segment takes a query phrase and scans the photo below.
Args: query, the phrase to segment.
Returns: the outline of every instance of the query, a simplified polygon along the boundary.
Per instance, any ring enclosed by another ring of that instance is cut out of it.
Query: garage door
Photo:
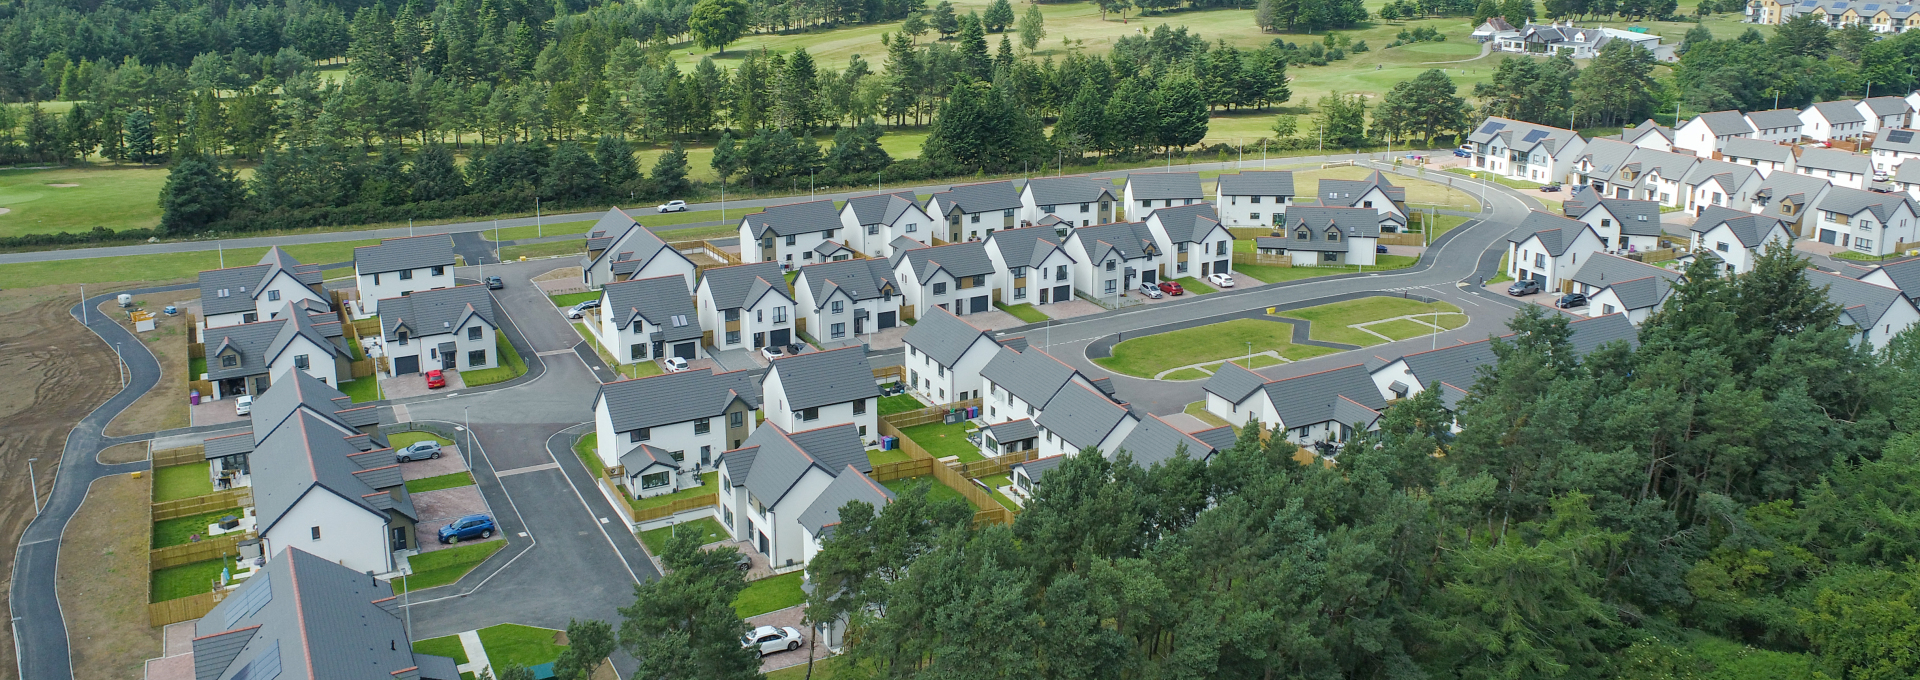
[[[877,328],[882,329],[892,328],[897,325],[896,317],[898,312],[889,311],[878,313],[878,317]]]
[[[394,362],[394,370],[396,375],[400,375],[416,373],[419,371],[419,358],[416,354],[411,356],[396,356]]]
[[[1071,285],[1062,285],[1054,288],[1052,296],[1054,303],[1068,301],[1072,299]]]
[[[1227,259],[1222,259],[1220,260],[1216,260],[1213,264],[1213,273],[1230,273],[1230,261]]]
[[[789,329],[778,329],[768,332],[770,344],[774,346],[784,346],[791,343],[791,333]]]
[[[1835,244],[1837,239],[1837,232],[1832,230],[1825,229],[1821,229],[1819,233],[1819,242],[1826,244]]]
[[[970,299],[970,308],[969,313],[981,313],[987,311],[990,306],[990,296],[978,296]]]
[[[696,343],[692,342],[684,342],[674,345],[673,355],[680,358],[691,360],[696,359]]]

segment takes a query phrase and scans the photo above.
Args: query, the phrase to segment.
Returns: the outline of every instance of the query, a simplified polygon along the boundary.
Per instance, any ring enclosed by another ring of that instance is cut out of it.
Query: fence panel
[[[238,556],[237,544],[241,541],[258,537],[252,532],[225,534],[197,542],[157,549],[150,551],[150,570],[156,571],[161,569],[215,559]]]
[[[1678,257],[1681,253],[1679,249],[1672,248],[1641,251],[1629,254],[1628,258],[1643,262],[1653,262],[1669,260]]]
[[[1382,245],[1415,246],[1426,246],[1425,235],[1421,233],[1381,233],[1378,237],[1378,243]]]
[[[193,620],[203,617],[224,598],[225,592],[210,592],[192,596],[149,604],[150,625],[155,627]]]
[[[1279,267],[1292,267],[1292,260],[1290,255],[1278,254],[1235,252],[1232,259],[1235,264],[1242,264]]]
[[[205,347],[204,343],[198,342],[190,342],[188,345],[188,354],[189,358],[205,358]],[[189,376],[196,378],[198,376]]]
[[[179,448],[151,451],[151,465],[155,468],[198,463],[204,461],[204,446],[192,446]]]
[[[152,504],[152,518],[155,522],[248,505],[252,502],[249,490],[245,488],[223,490],[210,495]]]
[[[646,521],[668,517],[680,512],[718,505],[719,499],[718,494],[713,494],[674,501],[668,505],[642,509],[632,513],[636,521]]]
[[[1038,449],[1030,449],[1023,451],[1018,451],[994,458],[960,464],[956,467],[960,473],[969,478],[979,478],[1008,472],[1013,465],[1033,460],[1038,457]]]
[[[983,404],[982,400],[977,398],[888,415],[882,419],[897,428],[902,428],[941,422],[949,411],[979,406]]]
[[[624,492],[621,488],[606,479],[602,478],[596,481],[611,498],[619,499]],[[631,523],[637,522],[632,506],[625,502],[616,502],[611,504]]]
[[[893,382],[904,382],[904,368],[900,366],[888,366],[886,367],[871,369],[876,381],[880,383]]]
[[[871,476],[875,481],[882,482],[905,478],[929,475],[936,462],[928,458],[882,464],[874,466]]]
[[[378,317],[370,317],[351,321],[357,334],[361,336],[374,335],[378,335],[383,332]]]

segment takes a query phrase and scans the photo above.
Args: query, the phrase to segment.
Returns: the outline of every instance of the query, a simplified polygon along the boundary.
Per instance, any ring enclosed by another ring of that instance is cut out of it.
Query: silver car
[[[438,459],[441,454],[441,445],[433,440],[422,440],[409,445],[397,452],[397,462],[406,463],[415,460]]]
[[[802,645],[803,639],[799,631],[792,627],[759,626],[742,637],[743,649],[752,649],[757,647],[760,654],[764,655],[797,649]]]
[[[1139,293],[1147,298],[1156,299],[1162,298],[1164,294],[1155,284],[1142,282],[1139,287]]]

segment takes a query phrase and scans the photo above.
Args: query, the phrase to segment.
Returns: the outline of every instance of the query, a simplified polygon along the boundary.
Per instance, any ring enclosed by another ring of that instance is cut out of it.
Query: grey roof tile
[[[936,272],[943,270],[955,278],[992,274],[995,270],[984,241],[969,241],[958,243],[895,252],[894,264],[897,270],[903,258],[908,264],[909,270],[917,279],[919,283],[928,283]]]
[[[1314,196],[1320,206],[1330,206],[1351,207],[1359,205],[1369,191],[1377,186],[1391,200],[1404,203],[1405,199],[1405,188],[1392,185],[1383,173],[1375,170],[1364,180],[1320,179]]]
[[[865,345],[855,345],[838,349],[785,356],[771,362],[768,375],[779,374],[786,397],[788,410],[798,410],[879,397],[879,389],[867,359]]]
[[[1238,365],[1228,362],[1220,367],[1203,385],[1203,390],[1208,393],[1219,395],[1232,404],[1240,404],[1262,386],[1267,381],[1264,377]]]
[[[1295,196],[1292,171],[1244,171],[1237,173],[1219,175],[1216,193],[1223,196]]]
[[[760,212],[747,215],[744,219],[750,234],[757,239],[769,235],[782,236],[821,232],[842,228],[838,210],[831,198],[813,201],[767,207]]]
[[[1324,251],[1345,251],[1350,248],[1344,239],[1357,238],[1377,238],[1381,232],[1381,224],[1400,224],[1402,221],[1397,214],[1380,212],[1370,208],[1307,206],[1295,206],[1286,212],[1286,228],[1283,236],[1287,241],[1285,249]],[[1328,231],[1335,228],[1339,230],[1343,239],[1328,240]],[[1303,227],[1306,238],[1301,239]]]
[[[1096,179],[1081,175],[1060,177],[1038,177],[1027,180],[1022,190],[1033,194],[1035,205],[1042,206],[1087,203],[1096,203],[1103,199],[1111,201],[1116,198],[1113,184],[1105,179]]]
[[[1877,266],[1868,272],[1877,271],[1884,272],[1897,288],[1905,293],[1910,297],[1920,297],[1920,259],[1909,259]]]
[[[1586,207],[1576,218],[1584,220],[1593,209],[1604,208],[1604,215],[1611,215],[1623,234],[1641,236],[1658,236],[1662,234],[1660,206],[1657,201],[1621,199],[1601,199]]]
[[[948,311],[937,306],[923,311],[918,321],[904,334],[903,343],[930,357],[938,364],[951,368],[981,336],[991,337],[987,332],[974,326]]]
[[[317,265],[303,265],[276,245],[268,250],[257,264],[203,271],[198,274],[203,316],[252,311],[256,310],[256,298],[276,275],[284,271],[301,283],[311,286],[321,283],[322,275]]]
[[[443,675],[452,661],[412,652],[404,621],[389,608],[393,595],[389,584],[296,548],[289,548],[270,560],[264,568],[194,624],[194,673],[196,680],[261,680],[273,678],[319,680],[393,679],[409,668],[419,667],[421,679],[450,680]]]
[[[1045,410],[1052,399],[1079,374],[1077,370],[1038,348],[1029,348],[1020,352],[1003,346],[981,370],[980,376],[1038,409]]]
[[[1190,198],[1198,200],[1204,198],[1204,193],[1197,173],[1130,173],[1127,177],[1127,184],[1131,186],[1133,200],[1153,200]]]
[[[776,505],[810,469],[817,468],[835,477],[849,467],[864,473],[871,471],[872,467],[854,424],[842,424],[815,430],[787,433],[773,423],[765,423],[750,435],[744,445],[757,450],[744,483],[749,492],[762,503],[769,506]]]
[[[1896,304],[1910,304],[1898,290],[1815,269],[1809,267],[1807,274],[1809,285],[1818,288],[1825,288],[1827,298],[1842,308],[1857,328],[1870,329]]]
[[[817,538],[822,538],[826,531],[840,522],[840,509],[852,502],[862,502],[872,506],[876,514],[896,497],[891,491],[851,465],[840,470],[835,478],[795,520]]]
[[[377,245],[354,248],[354,263],[358,274],[371,274],[437,266],[451,267],[456,263],[451,238],[448,234],[433,234],[420,236],[384,239]]]
[[[1079,239],[1091,262],[1097,263],[1105,260],[1108,254],[1117,252],[1122,259],[1137,259],[1146,257],[1150,248],[1156,250],[1151,232],[1144,222],[1118,222],[1074,229],[1068,236],[1069,240]]]
[[[296,414],[260,441],[250,457],[254,500],[260,532],[265,535],[308,491],[320,486],[372,512],[385,516],[366,496],[389,489],[373,487],[358,474],[364,470],[351,455],[360,453],[337,425],[327,423],[319,416],[304,411]],[[387,481],[385,477],[375,476],[372,481]],[[394,459],[387,457],[383,462],[390,465]],[[392,488],[405,490],[403,484]]]
[[[1021,418],[990,425],[985,428],[994,441],[1002,443],[1017,442],[1037,438],[1039,432],[1032,418]]]
[[[1705,234],[1722,224],[1727,225],[1732,231],[1742,247],[1759,247],[1763,238],[1777,226],[1785,227],[1781,221],[1763,214],[1759,215],[1751,214],[1719,206],[1708,206],[1691,227],[1692,232]]]
[[[1209,203],[1198,203],[1190,205],[1156,209],[1147,219],[1158,222],[1173,243],[1200,243],[1216,228],[1220,226],[1220,221],[1213,205]]]
[[[1792,158],[1792,147],[1758,139],[1746,138],[1735,138],[1726,141],[1722,147],[1721,152],[1724,157],[1746,159],[1754,159],[1783,164],[1788,163]]]
[[[1723,193],[1729,196],[1737,195],[1737,190],[1759,174],[1758,169],[1752,166],[1711,159],[1701,159],[1680,182],[1684,185],[1691,187],[1713,182],[1717,183]]]
[[[1658,124],[1649,118],[1635,126],[1625,130],[1618,136],[1618,140],[1633,144],[1647,135],[1658,135],[1665,143],[1670,143],[1675,139],[1675,134],[1672,128]]]
[[[891,224],[902,214],[909,210],[917,207],[917,197],[911,190],[891,193],[862,196],[847,199],[841,211],[853,210],[856,223],[861,225],[882,224]]]
[[[1362,414],[1355,407],[1376,413],[1387,405],[1363,364],[1355,365],[1269,382],[1262,385],[1284,427],[1291,429]],[[1355,421],[1341,420],[1341,424],[1351,424]],[[1372,416],[1363,420],[1370,424]],[[1346,406],[1343,401],[1353,403]]]
[[[1915,203],[1906,193],[1882,193],[1865,191],[1846,187],[1834,186],[1817,206],[1818,210],[1856,216],[1865,211],[1870,211],[1871,215],[1884,224],[1905,206],[1911,209]]]
[[[1082,385],[1074,384],[1063,388],[1036,421],[1039,426],[1060,437],[1076,449],[1098,445],[1123,422],[1133,417],[1126,407],[1115,403],[1103,394]]]
[[[1755,191],[1755,204],[1762,207],[1760,215],[1776,218],[1789,222],[1798,222],[1810,204],[1818,200],[1829,190],[1830,186],[1825,180],[1795,173],[1774,172],[1765,179]],[[1800,209],[1792,216],[1781,214],[1780,207],[1786,201],[1793,201]]]
[[[1871,173],[1871,159],[1867,156],[1839,149],[1811,147],[1802,149],[1796,164],[1796,168],[1839,171],[1863,175]]]
[[[1656,277],[1671,281],[1680,278],[1679,273],[1658,266],[1646,264],[1635,260],[1605,253],[1597,253],[1581,263],[1570,278],[1574,282],[1588,285],[1597,288],[1601,288],[1621,282],[1648,277]]]
[[[825,262],[801,267],[795,286],[807,286],[816,304],[824,306],[834,291],[845,291],[855,302],[900,294],[887,259],[865,258]]]
[[[791,299],[780,264],[776,262],[758,262],[706,269],[702,274],[701,285],[707,289],[716,309],[720,310],[741,308],[751,302],[757,301],[761,294],[770,288]]]
[[[1493,364],[1496,358],[1489,340],[1481,340],[1407,355],[1401,357],[1416,380],[1429,387],[1436,383],[1453,387],[1455,397],[1463,395],[1475,385],[1480,366]],[[1621,341],[1637,345],[1637,330],[1621,313],[1597,317],[1572,319],[1567,326],[1571,332],[1569,340],[1576,352],[1585,354],[1608,342]],[[1458,402],[1453,399],[1446,405],[1452,409]],[[1506,334],[1502,338],[1511,338],[1513,334]]]
[[[603,288],[604,307],[612,313],[617,329],[628,329],[636,316],[657,327],[662,328],[662,341],[674,342],[703,337],[696,306],[687,291],[684,277],[675,275],[644,279],[636,279],[606,284]]]
[[[1552,151],[1571,145],[1578,136],[1574,131],[1498,117],[1487,117],[1466,139],[1474,143],[1488,143],[1498,139],[1503,140],[1507,147],[1522,150],[1529,150],[1535,146],[1541,146]]]
[[[1672,288],[1672,280],[1658,276],[1646,276],[1635,279],[1617,281],[1606,287],[1612,289],[1626,311],[1652,308],[1662,303]]]
[[[1746,134],[1754,132],[1743,114],[1736,110],[1727,110],[1699,114],[1698,118],[1706,124],[1710,132],[1717,136],[1736,135]]]
[[[1533,209],[1517,229],[1509,235],[1508,240],[1517,243],[1524,242],[1530,237],[1537,237],[1550,254],[1557,257],[1565,253],[1566,249],[1576,240],[1580,232],[1589,229],[1585,223],[1569,218]]]
[[[1818,110],[1830,124],[1835,125],[1854,123],[1864,123],[1865,117],[1856,109],[1857,100],[1836,101],[1815,103],[1810,108]]]
[[[1029,478],[1036,484],[1050,471],[1054,469],[1071,457],[1071,454],[1064,454],[1034,460],[1016,464],[1011,468],[1025,470]]]
[[[620,432],[684,422],[700,418],[721,416],[736,398],[742,400],[750,407],[759,408],[760,386],[747,371],[719,373],[711,369],[698,369],[606,383],[600,386],[598,399],[606,402],[613,431]]]
[[[1799,117],[1801,110],[1797,109],[1774,109],[1763,111],[1752,112],[1745,114],[1751,125],[1757,130],[1763,132],[1770,129],[1792,129],[1804,126]]]
[[[1909,108],[1904,98],[1892,96],[1870,97],[1861,101],[1877,116],[1889,116],[1908,112]]]
[[[1576,162],[1585,162],[1591,166],[1590,176],[1606,178],[1611,180],[1619,169],[1625,165],[1633,153],[1641,147],[1621,141],[1602,138],[1591,140],[1585,147]]]
[[[465,321],[470,312],[476,314],[489,325],[497,329],[494,301],[487,288],[479,283],[417,292],[410,295],[380,300],[380,317],[384,339],[390,342],[398,342],[397,332],[403,324],[414,339],[457,332],[461,329],[454,325]]]
[[[1182,449],[1192,460],[1207,461],[1217,451],[1213,445],[1194,436],[1181,431],[1154,415],[1148,415],[1120,442],[1119,449],[1128,452],[1137,465],[1146,468],[1172,460]]]
[[[931,194],[929,204],[936,199],[949,210],[956,205],[962,213],[983,213],[1021,208],[1020,193],[1010,180],[950,186],[948,191]],[[945,215],[935,215],[937,219]]]
[[[1872,144],[1872,150],[1877,151],[1888,151],[1908,153],[1920,153],[1920,139],[1916,139],[1916,131],[1909,129],[1883,129],[1877,135]]]
[[[997,250],[1008,267],[1038,267],[1055,249],[1064,252],[1061,241],[1054,229],[1048,226],[1035,226],[1025,228],[996,231],[985,239],[987,247]],[[1068,259],[1073,260],[1069,253]]]

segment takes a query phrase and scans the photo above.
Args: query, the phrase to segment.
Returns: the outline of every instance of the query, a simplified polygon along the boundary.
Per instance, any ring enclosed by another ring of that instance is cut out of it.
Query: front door
[[[390,527],[391,539],[391,550],[397,551],[408,549],[407,532],[406,527]]]
[[[971,304],[970,313],[981,313],[987,311],[990,305],[990,296],[983,296],[972,297]]]
[[[1211,274],[1210,265],[1212,263],[1202,262],[1200,274],[1203,279]]]
[[[765,533],[756,531],[757,539],[757,548],[764,556],[770,553],[769,546],[769,541]],[[772,557],[769,555],[770,562]]]
[[[1053,298],[1055,302],[1063,302],[1072,299],[1071,285],[1056,286],[1053,290]]]
[[[1045,304],[1049,302],[1049,296],[1050,290],[1043,287],[1039,289],[1039,298],[1038,302],[1041,304]]]
[[[757,332],[753,334],[753,347],[757,349],[765,346],[765,334],[761,332]]]
[[[791,331],[788,329],[777,329],[769,332],[769,339],[771,345],[778,346],[784,346],[790,344]]]
[[[456,362],[457,356],[457,347],[452,343],[443,343],[438,349],[441,362],[441,368],[444,370],[452,370],[457,368]]]
[[[856,336],[864,333],[865,319],[857,316],[854,320],[854,327],[853,331]]]
[[[879,312],[878,319],[877,328],[882,330],[893,327],[897,324],[897,312],[891,311]]]

